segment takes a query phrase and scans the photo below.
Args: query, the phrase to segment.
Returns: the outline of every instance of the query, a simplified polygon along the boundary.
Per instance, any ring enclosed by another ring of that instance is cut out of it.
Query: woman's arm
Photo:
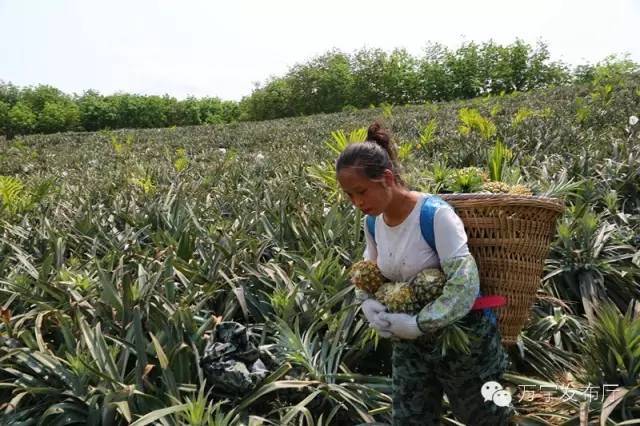
[[[470,310],[479,292],[479,275],[475,261],[468,249],[467,238],[462,221],[451,207],[440,207],[436,212],[434,219],[434,230],[436,246],[441,266],[446,278],[441,296],[423,308],[417,315],[417,323],[420,330],[424,333],[429,333],[437,330],[465,316]]]

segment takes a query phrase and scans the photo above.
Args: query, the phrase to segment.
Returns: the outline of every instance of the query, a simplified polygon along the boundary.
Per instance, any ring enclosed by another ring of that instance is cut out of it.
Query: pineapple
[[[382,285],[375,295],[378,300],[388,308],[390,312],[398,312],[415,314],[426,305],[434,300],[442,294],[442,289],[445,281],[444,274],[438,269],[425,269],[409,282],[403,282],[389,283]]]
[[[376,263],[372,261],[368,261],[363,260],[352,265],[350,273],[352,283],[358,288],[368,293],[375,294],[386,279],[382,274]]]
[[[531,189],[525,185],[519,184],[518,184],[511,186],[511,187],[509,191],[510,194],[523,195],[531,195],[533,194]]]
[[[485,182],[482,187],[482,191],[493,193],[505,193],[517,195],[532,195],[532,190],[525,185],[519,184],[514,185],[510,185],[506,183],[498,181],[493,181],[491,182]]]
[[[441,296],[445,281],[445,277],[442,271],[436,268],[422,270],[412,281],[412,283],[416,297],[416,299],[424,303],[425,305]]]
[[[386,306],[389,311],[395,313],[399,312],[404,313],[417,313],[421,307],[417,299],[416,298],[414,290],[410,284],[405,282],[384,283],[375,294],[376,299]]]
[[[416,314],[425,306],[436,299],[442,294],[445,281],[445,277],[442,271],[435,268],[423,270],[409,282],[395,282],[383,284],[375,294],[376,299],[386,306],[389,312],[398,313]],[[441,330],[434,336],[435,342],[443,356],[450,350],[460,352],[469,353],[469,339],[463,328],[454,323],[449,325]]]
[[[497,181],[491,181],[493,182],[488,182],[484,183],[482,187],[483,191],[487,191],[491,193],[509,193],[511,188],[508,184],[503,182]]]

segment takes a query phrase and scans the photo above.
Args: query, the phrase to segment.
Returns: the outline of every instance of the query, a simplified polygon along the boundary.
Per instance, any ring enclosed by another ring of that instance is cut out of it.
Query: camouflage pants
[[[460,421],[468,425],[507,425],[512,412],[511,407],[499,407],[492,401],[485,401],[481,393],[481,386],[488,381],[499,381],[508,363],[507,355],[502,347],[499,333],[496,326],[481,312],[473,311],[462,319],[462,325],[469,329],[470,347],[470,354],[449,351],[444,358],[429,337],[421,337],[414,341],[401,341],[394,344],[392,360],[393,370],[393,425],[438,425],[443,410],[442,403],[443,393],[446,393],[455,417]]]

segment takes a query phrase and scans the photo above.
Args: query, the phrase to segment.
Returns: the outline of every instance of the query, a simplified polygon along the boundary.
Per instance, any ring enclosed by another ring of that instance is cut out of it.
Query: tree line
[[[189,98],[181,100],[168,96],[150,96],[131,94],[119,94],[104,96],[95,91],[87,91],[80,96],[66,94],[54,87],[43,85],[32,87],[20,88],[9,83],[0,83],[0,133],[10,137],[20,134],[43,133],[52,133],[64,131],[94,131],[104,129],[131,128],[150,128],[207,124],[233,122],[239,118],[239,106],[237,102],[221,100],[217,98]]]
[[[591,80],[597,65],[581,65],[571,69],[567,64],[551,60],[548,46],[541,42],[532,46],[520,40],[508,45],[501,45],[491,41],[482,43],[468,42],[453,50],[439,44],[429,44],[419,58],[401,48],[388,52],[381,49],[362,49],[350,54],[334,50],[292,67],[285,75],[271,78],[255,87],[251,93],[239,102],[222,100],[216,97],[177,99],[168,95],[156,96],[120,93],[106,96],[90,89],[81,95],[69,95],[51,86],[43,85],[22,88],[0,81],[0,133],[9,137],[21,134],[128,128],[146,128],[180,126],[262,120],[320,113],[327,113],[378,106],[382,104],[405,105],[470,98],[491,94],[509,93]],[[637,69],[636,65],[627,60],[619,60],[631,69]]]

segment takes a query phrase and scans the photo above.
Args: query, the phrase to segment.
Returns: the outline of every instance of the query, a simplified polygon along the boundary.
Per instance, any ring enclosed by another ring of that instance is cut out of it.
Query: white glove
[[[384,328],[384,331],[389,332],[395,337],[403,339],[415,339],[424,333],[418,328],[417,321],[417,317],[414,315],[410,315],[402,313],[393,313],[381,312],[378,316],[378,321],[383,322],[388,322],[389,326]]]
[[[392,333],[389,331],[382,330],[375,328],[379,336],[383,338],[389,338],[393,337]]]
[[[369,323],[370,327],[371,327],[378,331],[382,337],[390,337],[389,330],[387,330],[390,324],[386,321],[380,320],[380,314],[385,313],[386,309],[384,305],[377,301],[373,299],[366,299],[362,304],[362,310]]]

